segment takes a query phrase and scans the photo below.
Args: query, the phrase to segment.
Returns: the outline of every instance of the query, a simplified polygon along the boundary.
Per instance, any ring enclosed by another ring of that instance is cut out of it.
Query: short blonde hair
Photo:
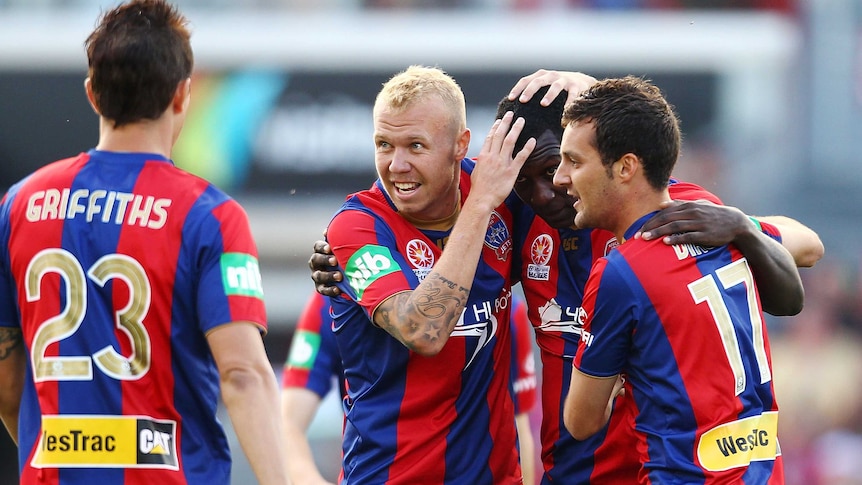
[[[406,69],[390,78],[383,86],[376,98],[374,108],[375,113],[384,107],[399,110],[406,109],[416,102],[432,96],[438,97],[448,106],[453,124],[458,131],[466,130],[466,114],[465,99],[461,88],[453,78],[439,68],[416,65],[411,65]]]

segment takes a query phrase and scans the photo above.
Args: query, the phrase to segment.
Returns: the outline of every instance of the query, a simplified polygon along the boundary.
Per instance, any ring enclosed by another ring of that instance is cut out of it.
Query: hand
[[[309,267],[312,271],[311,278],[315,284],[316,291],[325,296],[337,296],[341,294],[341,290],[334,284],[343,280],[343,275],[340,271],[336,269],[337,261],[333,254],[329,245],[325,240],[316,240],[313,246],[314,251],[309,260]]]
[[[523,128],[525,122],[523,117],[513,121],[514,114],[509,110],[501,119],[496,121],[490,130],[476,159],[476,164],[471,176],[471,190],[467,200],[486,200],[491,210],[495,208],[509,196],[522,166],[534,148],[536,143],[535,139],[529,138],[522,149],[513,157],[514,146]]]
[[[739,209],[728,206],[721,206],[705,200],[697,201],[667,201],[662,204],[663,209],[645,223],[641,230],[633,237],[648,240],[663,238],[663,242],[668,245],[683,244],[695,244],[708,247],[720,246],[732,242],[741,234],[756,228],[750,219]]]
[[[541,69],[532,74],[524,77],[517,82],[508,95],[508,99],[513,101],[518,99],[523,103],[529,101],[538,90],[546,85],[550,87],[541,101],[541,106],[549,106],[562,90],[567,91],[567,105],[581,93],[597,82],[595,78],[586,74],[578,72],[546,70]]]

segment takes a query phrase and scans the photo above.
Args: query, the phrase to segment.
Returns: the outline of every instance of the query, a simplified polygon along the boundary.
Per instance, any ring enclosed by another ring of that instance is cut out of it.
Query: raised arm
[[[471,177],[471,189],[452,230],[443,253],[431,272],[414,290],[398,293],[385,300],[378,306],[373,315],[374,322],[413,351],[426,356],[437,355],[446,343],[466,304],[478,264],[492,211],[501,204],[510,193],[521,167],[536,143],[531,141],[512,159],[513,148],[524,124],[523,118],[512,122],[512,116],[509,112],[503,119],[495,123],[486,139]]]
[[[804,305],[804,289],[793,257],[785,247],[761,231],[749,217],[737,208],[717,205],[707,201],[671,201],[664,204],[664,209],[644,224],[640,234],[634,236],[649,239],[662,238],[666,244],[696,244],[704,246],[719,246],[732,242],[741,250],[748,260],[758,285],[764,311],[777,316],[798,314]]]

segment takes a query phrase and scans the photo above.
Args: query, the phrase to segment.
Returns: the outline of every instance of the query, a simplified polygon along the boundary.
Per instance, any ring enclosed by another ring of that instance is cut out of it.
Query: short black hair
[[[550,87],[546,86],[536,92],[529,101],[523,103],[518,100],[511,101],[505,96],[498,104],[496,119],[501,119],[507,111],[513,111],[516,120],[519,116],[525,119],[525,124],[514,148],[514,153],[519,152],[530,137],[536,139],[548,129],[553,133],[557,140],[561,140],[563,131],[561,120],[568,94],[565,90],[560,92],[549,106],[542,106],[540,102]]]

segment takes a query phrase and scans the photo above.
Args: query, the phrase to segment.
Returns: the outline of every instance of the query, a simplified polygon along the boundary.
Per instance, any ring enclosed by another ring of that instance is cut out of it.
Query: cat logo
[[[175,424],[171,422],[148,420],[138,420],[138,446],[137,461],[139,465],[146,465],[172,468],[177,466],[175,435]]]
[[[139,448],[142,453],[147,454],[168,455],[172,439],[171,434],[145,429],[141,431],[139,438]]]

